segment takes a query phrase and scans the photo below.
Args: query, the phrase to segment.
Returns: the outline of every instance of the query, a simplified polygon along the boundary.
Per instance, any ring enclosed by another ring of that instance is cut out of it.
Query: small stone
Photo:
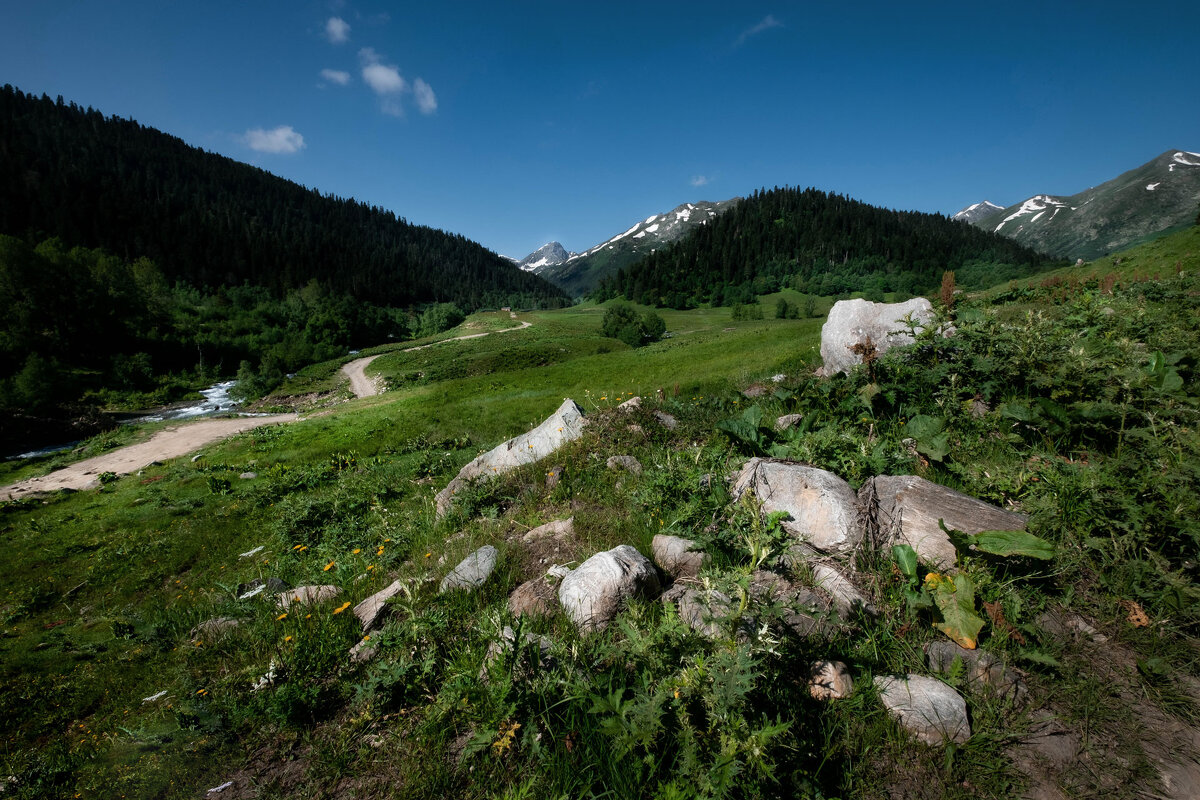
[[[387,601],[407,589],[400,580],[396,580],[387,587],[362,601],[354,607],[353,612],[362,624],[362,632],[366,633],[375,628],[381,623],[387,612]]]
[[[515,618],[523,615],[536,616],[548,616],[553,614],[558,605],[558,598],[557,593],[544,576],[519,585],[511,594],[508,601],[508,609]]]
[[[240,624],[239,620],[227,617],[220,617],[207,620],[198,624],[191,632],[191,638],[198,638],[202,637],[213,638],[235,628]]]
[[[617,406],[617,410],[628,412],[633,411],[640,408],[642,403],[640,396],[634,396]]]
[[[1023,697],[1025,693],[1024,684],[1015,670],[1009,669],[1005,663],[990,653],[978,649],[968,650],[951,641],[940,640],[931,643],[925,648],[930,669],[937,673],[946,674],[951,672],[956,662],[961,663],[968,684],[979,686],[986,686],[1003,696]]]
[[[276,604],[281,608],[287,608],[290,604],[309,605],[325,602],[336,597],[341,591],[338,587],[330,585],[311,585],[309,586],[301,586],[278,594]]]
[[[564,578],[571,573],[572,570],[568,567],[564,565],[555,564],[547,569],[546,576],[560,579]]]
[[[238,479],[245,480],[252,480],[258,477],[257,473],[252,471],[248,471],[240,474]]]
[[[803,420],[804,415],[799,413],[782,415],[776,418],[775,425],[776,430],[782,431],[793,427]]]
[[[555,520],[532,529],[521,537],[524,543],[531,543],[547,538],[559,539],[574,535],[573,516],[563,520]]]
[[[810,674],[808,685],[810,696],[819,701],[829,701],[849,697],[853,691],[853,680],[849,672],[847,665],[839,661],[821,660],[813,663],[810,668]]]
[[[362,639],[351,648],[349,652],[349,657],[352,662],[359,663],[366,663],[376,656],[378,648],[378,643],[367,636]]]
[[[195,463],[199,461],[203,457],[203,453],[199,453],[195,455],[190,459],[191,463]]]
[[[661,424],[669,430],[673,431],[677,429],[678,425],[678,422],[675,417],[665,412],[656,410],[653,413],[654,418]]]
[[[884,705],[903,727],[923,742],[935,746],[943,746],[948,740],[961,745],[971,736],[965,701],[954,689],[934,678],[910,674],[906,676],[881,676],[875,678],[874,683]]]
[[[753,385],[742,391],[743,396],[750,399],[756,399],[767,395],[770,390],[766,387],[761,385]]]
[[[674,580],[696,577],[704,566],[710,562],[711,558],[706,552],[694,550],[696,544],[693,540],[666,534],[654,535],[651,545],[651,553],[656,564]]]
[[[490,545],[485,545],[464,558],[441,582],[439,591],[443,593],[456,589],[472,589],[482,585],[490,576],[494,570],[499,554],[496,548]]]
[[[787,375],[780,373],[772,376],[771,381],[775,383],[781,383],[787,379]]]
[[[825,591],[832,597],[839,616],[844,620],[848,620],[858,613],[864,613],[870,616],[876,616],[878,612],[866,597],[841,570],[829,564],[815,562],[811,567],[817,587]]]
[[[635,457],[627,455],[619,455],[608,458],[606,463],[608,470],[624,470],[635,475],[641,475],[643,471],[642,465]]]

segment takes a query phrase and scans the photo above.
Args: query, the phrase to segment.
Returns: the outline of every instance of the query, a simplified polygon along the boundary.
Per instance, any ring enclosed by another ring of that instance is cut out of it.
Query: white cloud
[[[304,148],[305,144],[303,136],[290,126],[280,126],[270,130],[259,128],[247,130],[242,139],[243,143],[254,151],[273,154],[293,154]]]
[[[765,18],[753,26],[743,31],[736,40],[735,46],[741,46],[750,38],[767,30],[778,27],[783,27],[783,23],[778,20],[772,15],[767,15]]]
[[[348,85],[351,79],[349,72],[329,69],[322,69],[320,73],[321,77],[325,81],[342,86]]]
[[[413,89],[416,103],[421,113],[428,115],[436,112],[438,105],[436,96],[431,86],[420,78],[416,78],[413,85]]]
[[[350,25],[346,21],[339,17],[330,17],[325,24],[325,33],[330,42],[337,44],[344,43],[349,40]]]
[[[706,185],[710,182],[710,178],[708,176],[700,175],[695,175],[690,180],[690,185],[694,187],[701,187]]]
[[[362,64],[362,76],[365,83],[380,96],[384,96],[402,93],[408,88],[407,82],[400,74],[396,66],[382,63],[381,57],[371,48],[364,48],[358,53]]]

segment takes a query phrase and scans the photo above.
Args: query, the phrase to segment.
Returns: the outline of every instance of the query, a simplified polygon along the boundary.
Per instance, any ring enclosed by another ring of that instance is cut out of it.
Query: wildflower
[[[304,546],[301,544],[299,544],[295,546],[294,545],[293,550],[298,550],[302,548]]]
[[[327,572],[335,566],[335,561],[330,561],[323,569],[323,571]]]
[[[197,695],[202,695],[207,694],[207,690],[205,689],[201,689],[196,692]]]
[[[351,606],[351,604],[348,600],[332,612],[336,615],[341,613]]]
[[[289,635],[284,638],[284,643],[290,642],[293,640],[293,636]]]
[[[428,552],[425,554],[425,558],[430,558],[432,554],[431,552]]]
[[[361,548],[356,548],[351,552],[354,554],[358,554],[361,552]]]
[[[312,614],[310,613],[305,616],[305,619],[310,619],[312,616]]]
[[[276,617],[276,621],[280,621],[284,619],[288,616],[288,612],[285,612]]]
[[[375,567],[373,564],[371,565],[369,565],[365,568],[369,571],[374,569]]]

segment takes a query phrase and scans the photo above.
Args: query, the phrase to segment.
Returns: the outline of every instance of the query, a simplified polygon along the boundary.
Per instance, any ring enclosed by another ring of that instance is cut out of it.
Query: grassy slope
[[[585,674],[555,673],[532,686],[499,674],[483,689],[476,678],[487,642],[506,621],[505,595],[533,567],[509,537],[542,521],[575,513],[580,556],[625,541],[643,549],[659,529],[694,536],[717,518],[715,581],[727,588],[747,563],[737,535],[765,536],[742,511],[725,511],[721,491],[697,492],[700,474],[726,475],[743,458],[712,426],[749,403],[731,390],[784,371],[796,396],[759,401],[768,415],[798,409],[832,424],[782,441],[793,456],[835,469],[856,483],[876,468],[924,470],[900,445],[902,417],[873,417],[847,385],[846,415],[799,376],[815,356],[821,320],[732,322],[727,309],[664,313],[672,338],[636,351],[597,335],[603,308],[586,306],[528,315],[533,328],[407,353],[390,344],[373,367],[394,389],[291,426],[254,431],[209,450],[199,463],[183,459],[120,480],[107,488],[0,508],[0,534],[9,564],[0,649],[0,716],[8,748],[0,758],[0,774],[19,776],[15,796],[192,797],[252,767],[266,796],[482,796],[505,790],[576,796],[603,785],[623,796],[648,795],[677,769],[680,797],[699,773],[625,753],[621,738],[600,728],[605,712],[585,713],[595,697],[555,707],[542,698],[602,689],[640,675],[694,709],[667,727],[695,726],[701,766],[726,736],[737,745],[780,713],[794,726],[782,748],[768,747],[786,795],[818,790],[849,796],[884,796],[895,783],[936,796],[1008,796],[1013,785],[1005,739],[1023,724],[1020,714],[986,695],[968,694],[978,734],[955,759],[911,746],[881,712],[868,685],[850,702],[822,710],[804,699],[802,681],[753,678],[754,669],[798,676],[810,659],[835,653],[850,663],[861,685],[874,672],[924,670],[920,645],[938,635],[895,609],[900,595],[887,564],[878,571],[877,588],[892,611],[857,635],[752,650],[757,667],[726,665],[758,686],[748,701],[731,700],[703,663],[724,664],[738,652],[685,635],[657,605],[635,610],[624,629],[582,642],[560,618],[535,626],[573,654]],[[1123,626],[1119,597],[1096,586],[1086,557],[1071,554],[1060,577],[971,567],[983,599],[1003,599],[1006,613],[1033,640],[1032,621],[1040,607],[1064,601],[1105,617],[1105,630],[1146,659],[1169,657],[1188,675],[1198,671],[1168,612],[1143,599],[1161,624],[1149,630]],[[430,497],[473,454],[539,422],[568,395],[599,420],[588,441],[560,454],[567,475],[553,491],[540,489],[545,465],[523,470],[469,501],[474,513],[434,523]],[[1003,503],[1005,497],[1026,503],[1042,533],[1057,530],[1067,496],[1101,477],[1076,459],[1064,467],[1054,443],[999,444],[986,432],[961,470],[928,466],[930,476]],[[348,668],[344,652],[359,638],[353,618],[333,605],[284,617],[266,603],[234,601],[232,587],[254,577],[277,576],[291,583],[337,583],[356,602],[396,575],[410,581],[415,599],[401,603],[406,623],[379,636],[388,655],[363,671]],[[1037,652],[1070,665],[1062,670],[1027,661],[1034,692],[1067,695],[1066,719],[1081,714],[1097,738],[1130,723],[1114,709],[1102,675],[1043,638]],[[501,571],[480,594],[438,599],[421,587],[485,541],[502,547]],[[670,436],[641,414],[642,437],[603,412],[634,393],[651,398],[659,387],[683,426]],[[1093,751],[1093,762],[1131,779],[1148,769],[1135,741],[1121,742],[1124,752]],[[1136,685],[1173,714],[1194,715],[1192,703],[1162,679]],[[649,469],[641,479],[625,479],[603,468],[605,455],[634,452]],[[199,622],[222,615],[242,620],[235,632],[213,637],[193,630]],[[482,743],[467,772],[446,755],[475,736]],[[288,677],[263,693],[248,688],[274,661]],[[997,630],[987,646],[1014,659],[1025,649]],[[775,794],[742,749],[748,785]],[[1087,535],[1062,532],[1064,545],[1098,547]],[[525,728],[503,748],[503,725],[520,720]],[[1174,258],[1173,244],[1142,268]],[[1195,451],[1190,431],[1178,452]],[[315,369],[328,379],[340,364]]]

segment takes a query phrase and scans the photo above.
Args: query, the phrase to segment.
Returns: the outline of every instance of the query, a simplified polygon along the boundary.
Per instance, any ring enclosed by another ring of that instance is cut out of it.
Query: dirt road
[[[362,358],[349,362],[343,366],[341,371],[350,380],[351,390],[358,398],[373,396],[379,394],[380,390],[375,380],[365,375],[365,368],[379,355]],[[519,326],[498,331],[492,331],[450,338],[425,345],[406,348],[401,352],[411,352],[450,342],[481,338],[496,333],[503,333],[524,329],[530,327],[531,323],[527,321],[522,321]]]
[[[0,500],[18,499],[37,493],[54,491],[66,488],[79,490],[96,486],[101,473],[127,474],[159,461],[181,456],[214,442],[244,431],[265,425],[295,421],[299,418],[294,414],[206,420],[163,429],[146,441],[118,449],[74,464],[41,477],[31,478],[0,489]]]

